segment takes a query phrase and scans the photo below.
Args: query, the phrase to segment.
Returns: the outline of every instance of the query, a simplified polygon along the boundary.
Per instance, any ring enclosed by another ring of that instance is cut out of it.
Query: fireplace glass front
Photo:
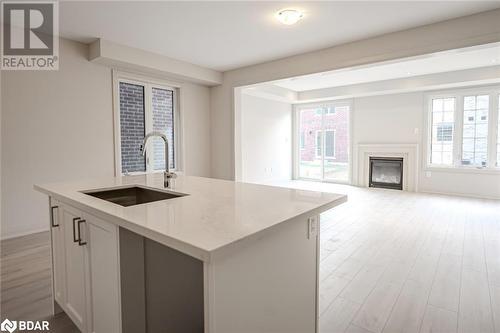
[[[372,187],[403,190],[403,158],[372,157],[370,157],[370,165],[369,186]]]

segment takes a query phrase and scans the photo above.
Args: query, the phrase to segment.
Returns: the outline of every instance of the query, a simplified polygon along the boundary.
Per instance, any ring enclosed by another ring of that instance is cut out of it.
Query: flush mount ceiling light
[[[304,15],[301,11],[294,9],[283,9],[279,11],[278,11],[276,15],[277,19],[282,23],[286,25],[292,25],[296,23],[301,19],[302,19]]]

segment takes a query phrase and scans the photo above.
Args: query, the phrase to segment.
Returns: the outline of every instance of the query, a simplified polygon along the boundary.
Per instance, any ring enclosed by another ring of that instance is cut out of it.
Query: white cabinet
[[[66,284],[66,296],[63,308],[68,315],[82,332],[87,332],[87,296],[88,266],[86,248],[84,244],[80,239],[82,226],[82,214],[78,211],[66,205],[62,205],[61,213],[62,217],[61,221],[64,225],[65,262],[66,266],[65,274]]]
[[[85,214],[85,218],[87,222],[89,259],[90,263],[91,304],[92,318],[92,332],[97,333],[121,332],[121,319],[119,271],[118,240],[118,230],[117,226],[91,216]]]
[[[64,224],[61,223],[60,216],[61,207],[59,202],[55,200],[51,200],[50,212],[51,234],[52,253],[53,273],[53,290],[54,298],[57,302],[60,305],[64,304],[65,300],[65,264],[64,234]]]
[[[121,313],[120,300],[118,227],[65,204],[51,200],[52,250],[54,285],[54,298],[81,331],[85,333],[89,332],[98,333],[121,332]]]

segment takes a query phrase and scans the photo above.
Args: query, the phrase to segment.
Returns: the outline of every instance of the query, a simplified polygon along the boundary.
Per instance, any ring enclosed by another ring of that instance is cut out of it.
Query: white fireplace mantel
[[[419,144],[391,144],[379,143],[377,144],[359,144],[355,145],[355,150],[353,162],[353,184],[358,186],[365,187],[369,187],[369,179],[370,157],[384,157],[403,158],[403,190],[416,192],[418,190],[419,168]]]

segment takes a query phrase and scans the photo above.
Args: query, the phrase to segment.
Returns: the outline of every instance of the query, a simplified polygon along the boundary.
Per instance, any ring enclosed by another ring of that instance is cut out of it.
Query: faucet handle
[[[177,174],[176,174],[173,172],[169,172],[165,171],[164,173],[166,178],[173,179],[177,178]]]
[[[167,188],[172,188],[173,184],[174,183],[175,183],[174,179],[178,177],[177,176],[175,173],[166,171],[164,173],[164,187]]]

